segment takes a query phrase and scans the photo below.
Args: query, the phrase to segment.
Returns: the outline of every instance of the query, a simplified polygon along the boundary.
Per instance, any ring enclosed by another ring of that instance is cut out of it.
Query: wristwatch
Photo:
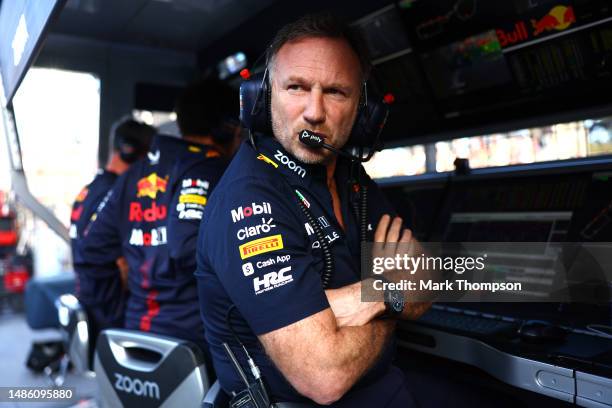
[[[397,317],[403,312],[405,305],[405,301],[403,292],[399,290],[384,289],[384,297],[385,311],[382,317]],[[385,282],[390,284],[390,281],[381,275],[379,278]]]
[[[388,317],[398,317],[403,312],[405,305],[405,301],[404,296],[402,291],[396,290],[385,290],[384,295],[385,312],[383,316]]]

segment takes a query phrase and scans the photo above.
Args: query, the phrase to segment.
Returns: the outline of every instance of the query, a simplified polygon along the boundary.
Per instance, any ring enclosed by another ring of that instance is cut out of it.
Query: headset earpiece
[[[240,87],[240,120],[243,126],[252,133],[260,133],[271,134],[270,96],[271,92],[268,76],[267,68],[264,73],[255,75],[242,83]]]
[[[385,125],[388,114],[388,107],[380,97],[368,92],[367,83],[364,81],[360,104],[347,146],[361,149],[366,148],[373,150],[379,149],[379,137]]]

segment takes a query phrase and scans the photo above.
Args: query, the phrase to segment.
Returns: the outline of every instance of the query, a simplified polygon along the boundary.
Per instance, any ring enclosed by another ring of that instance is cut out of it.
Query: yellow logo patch
[[[239,246],[239,248],[241,259],[245,259],[261,254],[282,249],[283,249],[283,244],[282,235],[279,234],[268,237],[261,238],[251,241]]]
[[[142,197],[146,196],[152,199],[156,198],[158,192],[165,192],[167,186],[169,175],[163,178],[159,176],[155,173],[153,173],[145,177],[144,177],[137,182],[137,188],[138,190],[137,197]]]
[[[179,203],[186,203],[199,204],[203,206],[207,205],[207,197],[205,197],[195,194],[187,194],[179,196]]]
[[[275,167],[276,168],[278,168],[278,164],[266,156],[262,154],[259,154],[257,157],[258,160],[261,160]]]

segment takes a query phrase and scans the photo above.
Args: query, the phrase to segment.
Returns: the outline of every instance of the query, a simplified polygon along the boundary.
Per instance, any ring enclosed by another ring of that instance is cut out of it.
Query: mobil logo
[[[233,223],[237,222],[254,215],[268,214],[268,215],[272,214],[271,207],[270,203],[266,202],[259,203],[253,203],[249,206],[241,206],[236,209],[232,209],[231,214]]]

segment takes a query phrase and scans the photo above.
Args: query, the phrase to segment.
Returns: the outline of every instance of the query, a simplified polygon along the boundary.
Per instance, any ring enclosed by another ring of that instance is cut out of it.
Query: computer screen
[[[399,14],[394,5],[392,4],[353,23],[353,27],[361,34],[369,53],[370,58],[375,61],[381,58],[410,48],[406,30]]]
[[[504,179],[484,178],[452,181],[448,187],[448,193],[431,234],[431,241],[447,243],[461,243],[469,250],[487,248],[487,282],[522,282],[522,291],[509,298],[515,303],[498,303],[496,296],[482,297],[481,302],[453,306],[494,314],[566,322],[608,322],[610,310],[606,304],[585,303],[581,292],[585,287],[585,278],[588,274],[598,282],[603,282],[601,274],[593,263],[578,262],[578,253],[582,251],[582,245],[610,241],[612,226],[609,216],[612,212],[612,191],[609,187],[612,173],[587,171],[568,174],[508,177]],[[567,288],[569,299],[581,299],[577,303],[573,300],[569,303],[557,301],[557,288]],[[586,309],[592,314],[588,318],[583,314]],[[452,251],[456,247],[452,244],[447,247]],[[481,245],[488,242],[501,244]]]
[[[495,31],[489,30],[428,52],[421,54],[423,66],[436,97],[442,99],[455,95],[460,95],[476,90],[505,84],[511,82],[512,78]]]

